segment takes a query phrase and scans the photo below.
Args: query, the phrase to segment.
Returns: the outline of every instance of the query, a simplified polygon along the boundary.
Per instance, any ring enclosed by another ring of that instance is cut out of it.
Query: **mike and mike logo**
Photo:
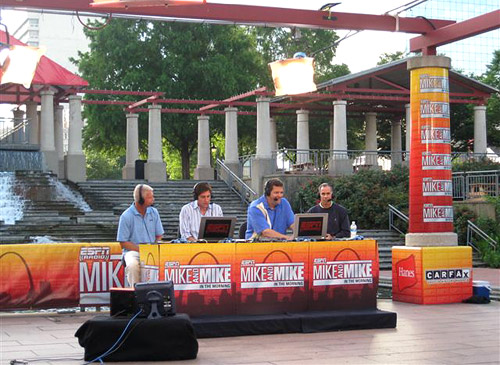
[[[435,179],[428,177],[430,178],[423,178],[422,183],[422,188],[423,196],[452,196],[452,191],[453,189],[452,184],[452,180],[439,180]]]
[[[328,261],[323,258],[315,258],[313,266],[313,286],[332,285],[361,284],[370,284],[373,282],[372,261],[370,260],[335,261]]]
[[[421,138],[421,143],[432,143],[439,144],[450,143],[451,139],[451,133],[449,128],[435,127],[428,125],[423,125],[420,132]]]
[[[241,265],[241,289],[258,288],[268,288],[291,287],[304,287],[304,262],[296,263],[292,262],[288,263],[257,263],[253,260],[242,260]]]
[[[173,281],[176,290],[210,290],[231,289],[231,265],[229,264],[186,265],[181,265],[177,262],[165,262],[165,280],[169,280]]]
[[[447,77],[439,76],[432,76],[428,74],[420,74],[419,84],[420,92],[423,93],[435,92],[448,93],[449,91],[449,81]]]

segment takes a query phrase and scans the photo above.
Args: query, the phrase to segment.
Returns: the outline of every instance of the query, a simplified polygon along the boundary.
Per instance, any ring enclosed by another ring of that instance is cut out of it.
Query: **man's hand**
[[[327,233],[325,237],[326,240],[332,240],[336,237],[333,235],[331,235]]]

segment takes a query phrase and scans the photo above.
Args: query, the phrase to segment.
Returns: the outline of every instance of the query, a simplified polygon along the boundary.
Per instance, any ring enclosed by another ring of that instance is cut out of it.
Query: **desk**
[[[116,351],[102,359],[106,361],[155,361],[195,359],[198,352],[198,343],[189,316],[185,314],[176,315],[152,320],[144,318],[136,318],[131,324],[128,330],[123,343]],[[113,345],[123,332],[130,318],[116,318],[99,316],[85,322],[75,333],[80,345],[85,348],[85,361],[91,361],[104,353]]]
[[[280,314],[293,312],[376,309],[376,298],[379,275],[378,245],[374,239],[347,241],[277,242],[241,243],[140,245],[140,254],[143,280],[172,280],[175,286],[177,310],[193,317],[206,316]]]

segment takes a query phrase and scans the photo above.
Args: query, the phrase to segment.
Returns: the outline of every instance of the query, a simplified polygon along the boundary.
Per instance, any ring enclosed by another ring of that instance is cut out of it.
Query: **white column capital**
[[[299,116],[300,115],[309,115],[310,113],[310,111],[305,109],[298,109],[300,110],[296,110],[296,114]]]
[[[335,106],[340,105],[347,105],[347,101],[343,100],[335,100],[331,103]]]
[[[68,99],[69,101],[76,100],[82,100],[82,96],[73,94],[69,96],[68,95]]]
[[[157,109],[161,109],[161,105],[157,104],[150,104],[148,107],[148,109],[152,110]]]
[[[227,107],[223,110],[227,113],[232,112],[237,112],[238,110],[238,108],[236,107]]]
[[[199,115],[197,118],[198,121],[205,121],[203,120],[209,121],[209,116],[207,115]]]
[[[487,107],[484,105],[477,105],[479,106],[474,106],[473,110],[474,108],[475,112],[476,110],[478,111],[482,111],[482,110],[486,111]]]
[[[40,93],[41,96],[52,95],[56,94],[55,93],[53,90],[49,89],[45,90],[41,90]]]
[[[375,112],[366,112],[365,115],[367,117],[376,117],[377,115],[377,113]]]
[[[126,116],[127,119],[135,119],[133,118],[138,119],[139,115],[140,114],[132,113],[127,113]]]
[[[268,97],[266,97],[260,96],[256,98],[256,102],[270,102],[271,99]]]

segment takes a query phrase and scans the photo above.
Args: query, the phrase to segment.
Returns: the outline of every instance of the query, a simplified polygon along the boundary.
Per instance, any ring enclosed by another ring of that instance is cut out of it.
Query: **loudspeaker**
[[[139,309],[136,300],[135,288],[110,288],[110,314],[112,317],[117,316],[131,317],[137,313]]]
[[[142,194],[143,185],[142,183],[139,187],[139,193],[138,191],[139,197],[138,204],[141,205],[145,204],[143,203],[145,202]]]

